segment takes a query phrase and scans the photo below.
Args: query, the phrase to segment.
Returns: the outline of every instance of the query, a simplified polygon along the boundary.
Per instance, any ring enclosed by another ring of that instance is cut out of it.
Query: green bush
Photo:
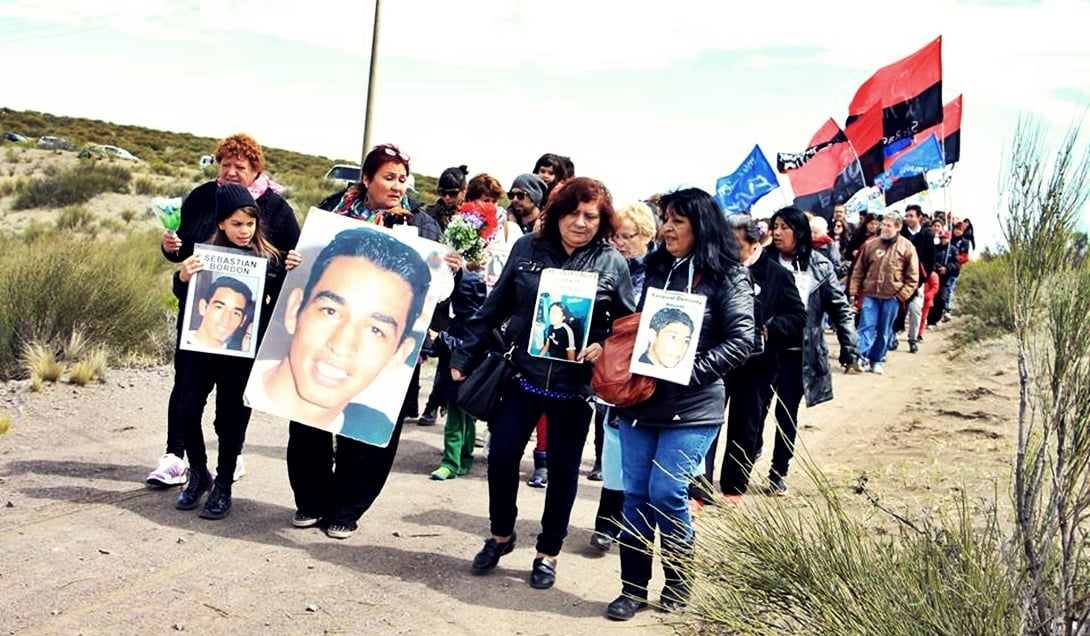
[[[64,208],[57,219],[56,224],[56,230],[70,230],[82,232],[88,232],[94,229],[96,222],[94,214],[84,208],[77,206]]]
[[[1013,281],[1010,271],[1010,265],[1006,256],[1002,255],[987,261],[971,261],[963,267],[956,284],[956,305],[959,313],[965,317],[955,336],[955,341],[960,347],[1009,333],[1013,330],[1013,317],[1010,304]]]
[[[118,240],[87,241],[69,232],[53,231],[30,241],[4,239],[0,249],[0,327],[0,381],[20,376],[19,358],[25,343],[42,343],[60,351],[74,332],[81,332],[89,342],[107,347],[118,356],[157,356],[161,354],[162,333],[169,330],[167,315],[173,312],[168,296],[167,264],[158,253],[155,233],[140,233]]]
[[[62,207],[84,203],[99,194],[107,192],[128,193],[132,175],[126,167],[86,161],[73,168],[59,171],[46,177],[33,179],[19,190],[13,205],[14,209],[19,210],[40,207]]]

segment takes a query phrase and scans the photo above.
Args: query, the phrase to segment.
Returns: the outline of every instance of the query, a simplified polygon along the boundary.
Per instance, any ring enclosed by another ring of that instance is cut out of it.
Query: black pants
[[[185,440],[183,427],[177,417],[180,375],[179,368],[180,363],[178,354],[183,322],[183,311],[184,303],[181,303],[176,321],[175,355],[173,360],[174,374],[174,382],[168,399],[166,453],[172,454],[180,458],[185,458]]]
[[[395,459],[404,418],[398,418],[388,446],[383,448],[338,435],[334,438],[332,433],[293,421],[289,425],[289,437],[287,447],[287,468],[297,510],[305,515],[321,519],[323,525],[337,524],[355,527],[358,520],[369,509],[383,489]]]
[[[720,475],[720,488],[724,495],[741,495],[746,493],[751,470],[761,443],[763,424],[770,406],[777,374],[778,352],[768,352],[748,359],[743,366],[730,372],[726,379],[728,403],[726,434],[727,449]],[[716,437],[705,457],[705,477],[709,483],[714,483],[715,460],[718,442]],[[690,492],[691,497],[710,501],[714,499],[700,487]]]
[[[802,365],[802,350],[786,350],[779,355],[779,366],[775,386],[777,396],[775,412],[777,427],[771,470],[783,478],[787,476],[794,449],[797,433],[797,420],[799,406],[803,396]]]
[[[184,442],[184,451],[188,453],[190,468],[194,470],[206,469],[208,461],[202,426],[203,411],[212,388],[216,389],[214,428],[218,438],[217,476],[230,485],[234,473],[238,456],[241,451],[252,410],[243,404],[243,392],[253,364],[252,359],[181,350],[175,353],[175,388],[172,392],[171,409],[175,415],[167,417],[181,430]]]
[[[590,425],[592,410],[584,399],[554,399],[531,394],[517,385],[509,390],[492,425],[488,463],[489,507],[491,534],[502,537],[512,535],[518,513],[517,498],[520,481],[520,463],[530,436],[543,413],[549,422],[546,451],[549,480],[536,551],[553,556],[558,555],[567,534],[571,511],[576,497],[582,451]]]

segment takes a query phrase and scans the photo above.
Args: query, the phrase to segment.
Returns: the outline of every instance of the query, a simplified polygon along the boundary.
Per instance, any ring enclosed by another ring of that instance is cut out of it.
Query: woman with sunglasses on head
[[[359,519],[373,503],[385,485],[397,450],[404,420],[404,411],[396,423],[388,447],[378,447],[294,421],[290,422],[287,449],[288,472],[297,510],[293,518],[293,526],[303,528],[319,525],[330,538],[345,539],[355,533]],[[409,157],[395,146],[384,143],[372,149],[365,158],[361,171],[361,183],[350,185],[339,197],[335,195],[323,202],[322,206],[338,214],[387,227],[406,225],[416,227],[423,238],[439,241],[440,233],[438,223],[426,213],[408,210],[406,181],[409,174]],[[454,270],[460,269],[459,256],[455,254],[446,258]]]

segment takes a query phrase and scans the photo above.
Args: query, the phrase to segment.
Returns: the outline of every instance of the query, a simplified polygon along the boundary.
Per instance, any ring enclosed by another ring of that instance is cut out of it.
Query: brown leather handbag
[[[635,349],[636,337],[640,319],[640,313],[634,313],[614,321],[612,335],[603,342],[603,351],[595,364],[591,384],[593,390],[600,399],[615,406],[622,408],[638,404],[650,398],[656,387],[656,378],[630,373],[629,368]]]

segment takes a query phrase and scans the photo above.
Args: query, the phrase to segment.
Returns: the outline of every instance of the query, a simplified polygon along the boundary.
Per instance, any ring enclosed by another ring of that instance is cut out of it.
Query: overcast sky
[[[904,3],[786,1],[751,5],[718,1],[512,0],[508,2],[388,0],[383,4],[373,142],[395,142],[413,158],[413,171],[434,175],[458,163],[495,175],[507,186],[545,151],[571,155],[579,174],[603,179],[620,205],[684,183],[714,191],[715,179],[734,170],[756,142],[774,165],[776,151],[799,151],[829,116],[842,122],[855,89],[875,71],[943,35],[944,103],[964,92],[961,160],[946,191],[931,194],[927,205],[972,218],[986,244],[997,241],[996,205],[1000,163],[1019,113],[1033,112],[1062,128],[1071,123],[1079,105],[1090,102],[1085,78],[1090,77],[1090,1],[919,1]],[[225,0],[220,2],[103,0],[0,0],[0,105],[216,137],[247,131],[263,145],[359,161],[374,4],[328,0]],[[782,188],[758,203],[757,212],[767,214],[791,199],[788,180],[781,174]]]

